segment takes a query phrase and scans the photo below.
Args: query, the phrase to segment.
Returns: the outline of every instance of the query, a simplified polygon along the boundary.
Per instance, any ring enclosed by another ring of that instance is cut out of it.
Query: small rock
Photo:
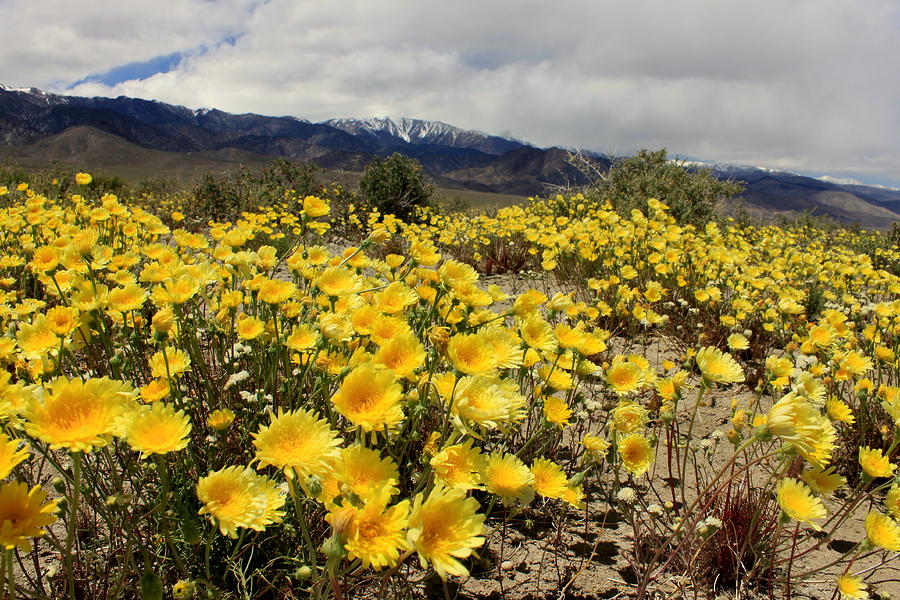
[[[507,571],[512,570],[515,566],[513,562],[509,560],[508,560],[501,562],[501,569]]]

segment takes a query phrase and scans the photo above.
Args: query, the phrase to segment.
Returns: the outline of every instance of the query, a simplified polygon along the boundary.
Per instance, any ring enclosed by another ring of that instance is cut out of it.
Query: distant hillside
[[[545,194],[556,189],[585,185],[590,180],[569,162],[569,151],[559,148],[537,148],[517,140],[461,129],[442,122],[403,118],[359,119],[334,119],[317,124],[294,116],[273,117],[254,114],[233,114],[214,109],[193,110],[156,101],[131,98],[87,98],[49,94],[36,89],[17,89],[0,86],[0,160],[38,168],[52,161],[75,166],[93,165],[128,176],[146,175],[150,169],[183,178],[204,171],[219,171],[239,165],[262,165],[277,156],[300,162],[312,161],[328,170],[360,172],[375,158],[398,152],[419,160],[427,174],[443,188],[522,196]],[[744,200],[755,208],[771,212],[806,211],[869,227],[886,227],[900,218],[900,190],[828,181],[760,168],[714,165],[715,175],[745,182]],[[601,154],[587,153],[599,169],[608,168],[614,160]]]
[[[865,227],[888,227],[891,222],[900,220],[900,190],[867,186],[840,184],[787,172],[754,167],[741,167],[726,165],[715,165],[712,172],[722,178],[731,178],[744,183],[745,189],[742,198],[745,202],[768,211],[779,213],[788,212],[807,212],[817,215],[828,216],[842,223],[856,223]]]

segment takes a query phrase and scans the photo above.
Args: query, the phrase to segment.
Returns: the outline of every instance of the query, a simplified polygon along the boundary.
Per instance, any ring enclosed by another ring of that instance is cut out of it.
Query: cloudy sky
[[[1,0],[8,40],[0,46],[0,83],[79,95],[136,96],[185,105],[273,115],[294,115],[316,121],[334,117],[406,116],[443,121],[463,127],[521,138],[540,146],[559,145],[619,154],[663,146],[677,156],[787,169],[900,186],[900,3],[896,0],[558,0],[554,2],[531,0],[325,0]]]

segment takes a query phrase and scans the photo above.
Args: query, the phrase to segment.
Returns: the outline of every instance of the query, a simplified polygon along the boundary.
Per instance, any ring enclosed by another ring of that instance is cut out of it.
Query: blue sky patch
[[[137,80],[143,80],[160,73],[164,73],[172,70],[178,66],[185,55],[182,51],[166,55],[158,56],[145,61],[133,62],[114,67],[103,73],[90,75],[69,85],[66,89],[71,89],[83,83],[99,83],[109,86],[113,86],[124,81]]]

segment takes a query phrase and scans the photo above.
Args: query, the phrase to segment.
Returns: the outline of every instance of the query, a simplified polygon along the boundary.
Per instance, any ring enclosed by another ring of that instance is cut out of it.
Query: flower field
[[[424,213],[410,224],[350,204],[337,193],[298,197],[214,222],[192,213],[190,198],[119,198],[91,187],[91,175],[79,172],[68,186],[29,184],[0,189],[0,417],[0,528],[4,598],[238,598],[717,597],[872,597],[900,590],[900,474],[895,477],[900,425],[900,248],[880,232],[742,225],[732,221],[679,226],[658,199],[626,216],[577,196],[549,198],[483,215]]]

